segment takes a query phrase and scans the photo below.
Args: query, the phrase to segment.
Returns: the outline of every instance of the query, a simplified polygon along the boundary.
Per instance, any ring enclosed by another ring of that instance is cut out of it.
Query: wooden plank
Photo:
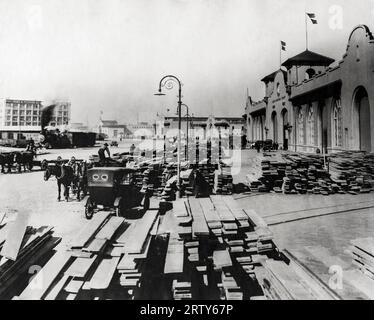
[[[96,289],[100,290],[107,289],[113,277],[115,271],[119,262],[119,257],[115,258],[102,260],[91,279],[89,282],[89,285],[91,289]]]
[[[137,266],[137,261],[136,263],[134,257],[128,254],[125,254],[120,261],[117,266],[117,269],[120,270],[135,270]]]
[[[25,235],[29,217],[27,213],[18,213],[15,221],[9,223],[11,225],[9,230],[7,234],[7,237],[3,246],[1,250],[0,255],[5,257],[13,261],[17,259],[18,254],[21,247],[22,241]]]
[[[87,273],[95,261],[97,257],[98,256],[94,256],[91,258],[76,258],[76,259],[68,269],[67,271],[66,269],[65,275],[82,278],[86,276]]]
[[[83,248],[95,234],[112,213],[102,211],[95,214],[93,218],[88,222],[85,225],[79,234],[71,241],[70,246],[72,248]]]
[[[271,259],[267,259],[265,263],[265,268],[271,272],[282,284],[292,296],[295,299],[300,300],[313,300],[317,298],[311,292],[301,285],[299,276],[295,272],[292,268],[290,268],[282,261],[276,261]]]
[[[267,227],[267,224],[264,219],[257,214],[255,210],[251,209],[243,209],[246,214],[251,221],[255,227]]]
[[[127,234],[125,242],[121,236],[116,242],[125,244],[125,253],[141,253],[146,240],[150,231],[150,230],[154,223],[156,218],[157,218],[158,212],[148,210],[141,219],[138,220],[135,225],[131,230],[131,235]]]
[[[164,273],[166,274],[170,274],[183,273],[184,261],[184,241],[178,240],[176,236],[175,235],[171,235],[169,239],[168,247],[166,256],[165,260]]]
[[[369,237],[367,238],[360,238],[352,240],[351,241],[352,244],[361,250],[365,251],[368,254],[374,257],[374,238]]]
[[[65,285],[69,278],[69,276],[64,275],[50,291],[46,296],[44,299],[45,300],[55,300],[58,296],[58,295],[61,291]]]
[[[177,200],[173,202],[173,214],[177,217],[184,217],[189,215],[185,205],[185,203],[183,199],[175,199]]]
[[[105,246],[107,242],[108,241],[104,238],[105,239],[99,239],[95,238],[89,243],[88,247],[82,249],[83,251],[97,253],[102,251]]]
[[[40,300],[56,278],[61,271],[65,266],[70,258],[70,253],[64,251],[60,251],[55,254],[38,273],[30,282],[24,290],[19,297],[22,300]]]
[[[112,239],[112,238],[118,229],[122,224],[125,220],[124,218],[120,217],[111,217],[109,220],[103,227],[95,236],[96,239],[104,239],[108,240]]]
[[[367,299],[373,300],[374,298],[374,281],[357,270],[346,270],[348,271],[344,271],[344,280],[348,282],[357,289],[363,293],[369,298]]]
[[[83,285],[84,281],[82,280],[80,280],[72,279],[64,289],[66,292],[70,293],[77,294]]]
[[[213,262],[216,269],[220,269],[224,267],[228,267],[232,266],[232,261],[229,253],[228,250],[215,250],[213,253]]]
[[[209,228],[205,219],[204,215],[203,210],[198,199],[194,198],[189,198],[188,202],[190,207],[192,216],[193,218],[192,227],[193,235],[194,237],[203,236],[208,236],[209,234]]]

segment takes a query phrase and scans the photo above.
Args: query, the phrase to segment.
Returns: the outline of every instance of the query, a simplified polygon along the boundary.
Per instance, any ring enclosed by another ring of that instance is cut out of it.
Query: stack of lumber
[[[193,169],[189,169],[181,171],[181,188],[184,193],[188,195],[192,195],[194,190],[193,191],[194,182],[194,178]]]
[[[226,166],[222,166],[221,169],[216,177],[217,181],[215,184],[216,185],[215,192],[217,194],[229,195],[233,193],[233,178],[231,172],[231,167]]]
[[[253,211],[249,210],[249,215],[242,209],[231,196],[214,195],[209,198],[197,198],[179,199],[173,203],[173,209],[170,211],[175,218],[178,232],[170,232],[169,248],[173,252],[181,252],[181,246],[183,242],[186,258],[182,269],[181,263],[182,259],[181,253],[173,259],[178,266],[173,272],[179,271],[178,276],[184,275],[184,278],[177,280],[190,284],[192,292],[196,292],[192,288],[198,288],[197,290],[202,296],[214,287],[219,290],[221,299],[244,299],[245,282],[249,279],[254,279],[254,266],[260,264],[265,254],[271,253],[275,246],[271,241],[272,235],[265,222]],[[250,246],[254,240],[255,250]],[[192,298],[202,297],[196,296],[192,293]],[[170,269],[168,261],[165,265]],[[193,276],[186,278],[191,272]],[[188,293],[184,298],[191,297]],[[174,248],[177,244],[179,249]],[[173,286],[173,296],[175,290]]]
[[[290,153],[277,154],[277,158],[271,159],[266,159],[261,161],[261,176],[256,180],[250,181],[250,187],[251,191],[262,192],[268,192],[273,191],[278,193],[291,194],[301,194],[310,193],[327,195],[337,193],[344,193],[343,186],[331,180],[329,172],[324,167],[324,160],[322,155]]]
[[[267,298],[273,300],[314,300],[319,299],[319,295],[315,292],[295,270],[287,265],[284,261],[269,259],[262,262],[263,267],[255,268],[256,277],[263,290],[264,293]]]
[[[161,199],[165,201],[171,201],[175,199],[175,193],[177,189],[177,176],[175,175],[173,176],[165,182],[164,187],[160,195]]]
[[[178,300],[182,300],[191,299],[192,297],[191,279],[189,277],[187,272],[186,274],[184,269],[185,263],[185,251],[184,240],[180,239],[177,234],[171,233],[169,239],[166,256],[165,260],[164,271],[165,276],[172,280],[172,287],[171,287],[173,299]]]
[[[111,216],[109,212],[98,212],[91,220],[86,222],[82,229],[68,244],[66,249],[60,248],[43,267],[19,296],[18,299],[27,300],[46,300],[65,299],[69,300],[80,299],[88,299],[100,297],[104,294],[109,287],[115,274],[116,268],[120,258],[118,254],[114,254],[115,249],[113,245],[114,238],[126,227],[123,218]]]
[[[372,190],[374,177],[374,155],[363,152],[355,151],[347,151],[345,152],[337,153],[329,156],[329,170],[332,180],[340,186],[346,191],[352,194],[363,193],[367,193]]]
[[[120,274],[120,285],[126,289],[130,298],[134,299],[137,297],[139,289],[141,285],[144,262],[147,260],[152,239],[151,231],[157,219],[158,212],[149,210],[145,213],[143,217],[131,223],[129,227],[121,236],[117,238],[114,251],[121,259],[118,264],[117,269]]]
[[[360,238],[352,240],[351,241],[352,246],[349,249],[351,255],[353,259],[353,264],[358,267],[360,271],[372,280],[374,280],[374,238],[371,237],[367,238]]]
[[[195,166],[201,173],[203,176],[205,180],[209,185],[210,186],[210,190],[213,190],[214,189],[215,179],[215,172],[217,167],[216,165],[203,160],[204,161],[200,161],[200,163]]]
[[[27,226],[27,217],[22,215],[17,217],[15,221],[8,222],[5,226],[0,229],[0,298],[5,299],[13,297],[15,295],[27,285],[30,276],[29,271],[31,266],[35,265],[53,253],[53,250],[62,238],[52,238],[53,231],[53,227],[44,226],[37,228]]]
[[[191,287],[191,282],[184,282],[176,280],[173,280],[172,288],[173,292],[173,299],[176,300],[187,300],[192,298]]]

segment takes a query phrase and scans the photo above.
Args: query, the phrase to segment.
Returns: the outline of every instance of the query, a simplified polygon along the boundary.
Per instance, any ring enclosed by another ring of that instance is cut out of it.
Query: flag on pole
[[[316,17],[317,16],[313,13],[306,13],[307,15],[310,19],[313,24],[317,24],[318,23]]]
[[[286,42],[282,41],[281,42],[281,49],[284,51],[286,51]]]

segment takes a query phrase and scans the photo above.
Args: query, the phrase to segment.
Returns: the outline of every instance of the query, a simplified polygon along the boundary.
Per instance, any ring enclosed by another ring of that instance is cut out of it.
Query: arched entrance
[[[273,140],[274,142],[278,142],[278,130],[277,115],[275,111],[272,113],[271,120],[273,132],[273,136],[272,134]]]
[[[288,139],[289,141],[288,132],[289,121],[288,118],[288,113],[287,109],[283,109],[281,114],[282,116],[282,126],[283,144],[283,148],[284,150],[288,150]]]
[[[365,151],[371,151],[371,145],[370,106],[368,97],[368,93],[364,87],[360,87],[355,90],[353,105],[353,130],[354,128],[353,137],[353,148]]]

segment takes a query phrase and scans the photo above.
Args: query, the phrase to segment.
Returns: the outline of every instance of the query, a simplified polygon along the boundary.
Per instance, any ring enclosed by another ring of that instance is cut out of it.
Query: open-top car
[[[100,205],[107,209],[114,208],[117,215],[123,214],[126,210],[141,206],[146,210],[148,210],[150,202],[150,196],[146,186],[141,187],[136,184],[134,177],[136,170],[131,168],[111,167],[96,167],[88,170],[87,173],[89,196],[86,202],[85,209],[85,214],[87,219],[91,219],[99,204]]]

